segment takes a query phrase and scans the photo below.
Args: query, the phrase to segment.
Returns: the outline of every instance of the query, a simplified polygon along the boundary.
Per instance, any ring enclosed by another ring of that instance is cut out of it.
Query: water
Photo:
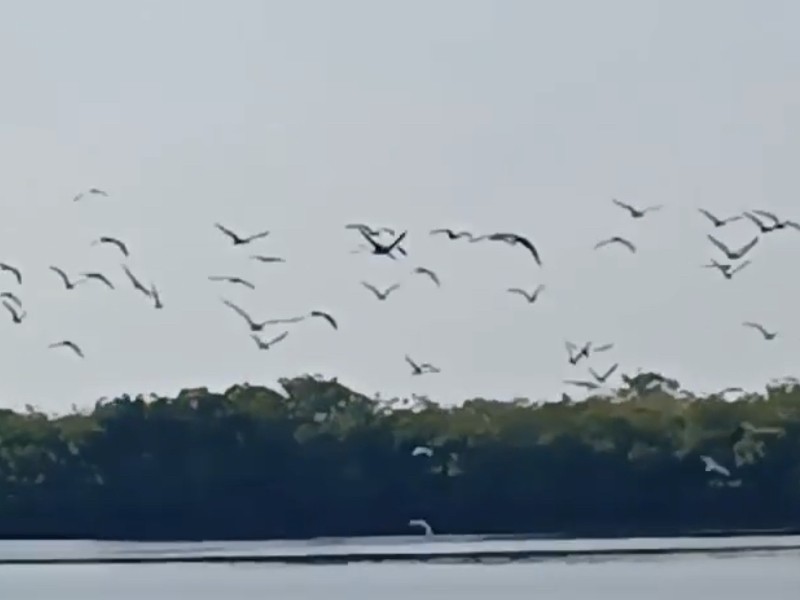
[[[650,557],[624,555],[600,559],[570,558],[490,565],[409,563],[356,563],[344,566],[317,566],[272,564],[22,565],[0,565],[0,599],[49,600],[172,600],[179,597],[194,600],[251,600],[273,597],[283,600],[314,600],[347,598],[351,600],[395,599],[524,600],[541,597],[550,600],[685,600],[719,598],[738,600],[757,596],[759,600],[793,600],[800,588],[800,552],[786,550],[722,555],[706,554],[679,554]],[[268,547],[274,553],[303,548],[318,553],[348,546],[370,547],[389,546],[389,540],[283,543],[132,544],[81,542],[0,542],[0,559],[17,557],[100,556],[120,553],[135,554],[216,552],[241,555],[244,548]],[[654,546],[656,540],[599,540],[541,541],[529,542],[553,547],[565,544],[582,548],[618,544],[637,547]],[[731,538],[708,540],[660,540],[662,546],[687,547],[699,544],[715,547],[730,546]],[[462,548],[470,549],[501,541],[462,541]],[[768,543],[787,545],[786,538],[771,538]],[[424,545],[410,541],[397,547]],[[459,543],[452,541],[426,543],[430,545]],[[525,544],[520,539],[504,543]]]

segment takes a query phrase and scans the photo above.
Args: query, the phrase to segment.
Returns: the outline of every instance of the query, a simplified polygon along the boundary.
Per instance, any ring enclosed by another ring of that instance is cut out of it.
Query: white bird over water
[[[418,446],[413,449],[411,454],[414,456],[425,455],[429,457],[433,456],[433,451],[431,448],[424,446]]]
[[[430,536],[435,535],[430,525],[425,520],[421,519],[411,519],[408,523],[409,526],[416,527],[420,527],[424,529],[424,536]]]
[[[726,477],[730,477],[731,473],[727,468],[721,465],[711,457],[706,455],[699,456],[704,463],[706,472],[716,472]]]

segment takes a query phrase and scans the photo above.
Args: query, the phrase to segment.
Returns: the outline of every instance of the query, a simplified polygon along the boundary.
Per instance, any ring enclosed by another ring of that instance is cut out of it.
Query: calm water
[[[718,555],[709,554],[648,557],[622,556],[600,560],[568,559],[486,565],[463,564],[361,563],[344,566],[264,565],[243,564],[217,565],[185,564],[123,565],[0,565],[0,599],[109,600],[173,600],[179,597],[194,600],[251,600],[269,598],[305,600],[444,599],[475,600],[484,598],[518,600],[536,598],[572,600],[656,600],[771,599],[794,600],[800,588],[800,552],[784,551]],[[74,556],[95,556],[111,554],[196,553],[242,553],[243,547],[257,553],[258,544],[99,544],[91,542],[1,542],[0,558]],[[291,549],[317,552],[344,547],[390,547],[387,541],[323,542],[296,544],[259,544],[276,552]],[[528,541],[551,549],[566,544],[585,548],[620,544],[638,547],[654,547],[656,540],[598,541]],[[735,540],[660,540],[661,546],[728,546],[740,543]],[[752,542],[787,545],[790,538],[748,539]],[[465,550],[502,542],[460,542]],[[414,540],[393,549],[423,546]],[[429,543],[457,544],[456,540]]]

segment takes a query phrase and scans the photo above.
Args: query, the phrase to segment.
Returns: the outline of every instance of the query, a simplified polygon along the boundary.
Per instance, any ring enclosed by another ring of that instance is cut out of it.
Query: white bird
[[[411,519],[408,523],[409,526],[414,527],[420,527],[424,529],[424,536],[430,536],[435,535],[430,525],[423,519]]]
[[[431,448],[424,446],[416,446],[412,452],[412,456],[417,456],[424,455],[430,457],[433,455],[433,451]]]
[[[715,472],[727,477],[730,477],[731,473],[727,468],[721,465],[711,457],[706,455],[701,455],[700,457],[704,464],[705,468],[705,472]]]

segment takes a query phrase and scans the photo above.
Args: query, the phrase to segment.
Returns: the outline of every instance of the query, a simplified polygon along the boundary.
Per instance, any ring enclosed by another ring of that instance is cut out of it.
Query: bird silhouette
[[[545,288],[545,284],[540,284],[535,288],[533,292],[529,293],[523,289],[519,288],[509,288],[507,291],[510,293],[518,294],[522,296],[526,299],[528,303],[534,303],[538,298],[541,293]]]
[[[251,255],[250,258],[257,261],[264,263],[281,263],[286,262],[285,259],[279,257],[259,255]]]
[[[110,280],[106,276],[101,273],[97,272],[84,272],[79,274],[86,280],[96,280],[101,282],[105,284],[109,289],[114,289],[114,286]]]
[[[434,282],[437,287],[441,286],[440,280],[437,274],[431,270],[427,268],[423,267],[416,267],[413,272],[416,274],[422,274],[428,277]]]
[[[269,231],[265,231],[251,235],[246,237],[242,237],[228,228],[218,223],[215,223],[215,227],[227,236],[232,240],[233,245],[241,245],[248,244],[255,240],[268,236],[270,232]]]
[[[18,307],[22,308],[22,303],[18,296],[11,292],[0,292],[0,298],[8,299],[15,303]]]
[[[252,332],[258,332],[263,330],[268,323],[267,321],[263,321],[259,322],[252,319],[249,314],[240,307],[229,300],[223,298],[222,302],[233,310],[245,320]]]
[[[619,365],[617,362],[604,373],[602,375],[597,373],[593,368],[589,367],[590,374],[600,383],[605,383],[608,378],[616,371]]]
[[[335,330],[338,330],[338,324],[336,320],[329,313],[319,310],[313,310],[308,314],[312,317],[316,317],[325,319]]]
[[[406,355],[405,358],[406,362],[412,367],[412,375],[421,375],[427,373],[439,373],[441,370],[430,363],[423,363],[419,364],[414,361],[410,356]]]
[[[771,332],[767,330],[760,324],[753,322],[744,322],[742,325],[746,327],[752,328],[757,330],[761,333],[765,340],[773,340],[777,336],[777,332]]]
[[[724,253],[729,260],[739,260],[744,256],[758,243],[759,239],[757,236],[755,237],[749,242],[737,250],[731,250],[720,241],[708,233],[707,237],[716,247]]]
[[[636,253],[637,249],[635,245],[631,242],[625,238],[618,236],[613,236],[613,237],[603,240],[595,244],[594,248],[598,249],[611,244],[618,244],[622,245],[628,249],[632,253]]]
[[[260,336],[255,333],[251,334],[251,338],[256,342],[258,349],[263,350],[267,350],[277,343],[283,340],[288,336],[289,332],[285,331],[274,338],[265,342]]]
[[[255,289],[255,285],[252,283],[240,277],[234,276],[208,276],[209,281],[223,281],[235,284],[238,284],[253,290]]]
[[[9,273],[13,274],[19,284],[22,284],[22,277],[21,273],[19,269],[9,264],[0,262],[0,271],[11,272]]]
[[[389,227],[383,227],[373,228],[365,224],[356,223],[352,223],[344,226],[347,229],[353,229],[358,230],[364,232],[373,237],[377,237],[383,233],[393,236],[397,235],[396,234],[395,230]]]
[[[430,231],[430,235],[439,235],[444,234],[451,240],[455,240],[463,238],[467,238],[469,240],[474,240],[475,236],[471,233],[467,231],[457,231],[447,228],[438,228]]]
[[[12,321],[17,324],[21,323],[28,313],[24,312],[26,311],[18,312],[15,307],[8,302],[3,299],[3,304],[8,311],[11,315]]]
[[[751,260],[745,260],[734,267],[732,265],[720,263],[712,259],[711,263],[703,266],[706,268],[716,268],[726,279],[730,280],[735,274],[751,264]]]
[[[715,228],[719,228],[728,224],[742,219],[744,217],[741,215],[736,215],[723,219],[717,217],[706,209],[698,208],[699,212],[705,216],[711,221]]]
[[[405,239],[407,232],[405,231],[395,238],[391,244],[385,245],[378,242],[363,229],[357,229],[372,247],[372,254],[389,256],[391,258],[395,257],[391,254],[394,249],[398,248],[400,243]]]
[[[382,301],[386,300],[389,295],[394,291],[400,287],[400,283],[396,283],[388,287],[386,290],[382,291],[378,290],[375,286],[367,282],[363,281],[360,283],[366,288],[373,292],[373,293],[378,299]]]
[[[640,218],[644,217],[647,213],[659,210],[664,206],[662,205],[657,205],[648,207],[643,209],[639,209],[634,207],[630,204],[624,203],[616,199],[612,199],[612,202],[616,205],[628,211],[633,218]]]
[[[64,285],[67,290],[71,290],[80,284],[85,282],[86,278],[74,280],[71,280],[68,276],[63,270],[58,267],[54,266],[50,266],[49,269],[59,275],[62,280]]]
[[[89,190],[80,193],[76,195],[73,199],[73,201],[78,201],[87,195],[91,195],[107,197],[110,195],[106,191],[96,188],[90,188]]]
[[[148,297],[152,297],[152,285],[150,289],[144,285],[131,271],[128,266],[123,264],[122,268],[124,272],[132,284],[134,288],[142,293]]]
[[[120,240],[116,238],[108,236],[103,236],[92,242],[93,246],[105,244],[106,245],[112,245],[118,248],[125,257],[129,257],[129,252],[126,244]]]
[[[781,220],[773,213],[762,210],[753,210],[752,212],[768,219],[772,221],[772,224],[768,226],[770,231],[780,230],[789,227],[800,230],[800,224],[789,220]]]
[[[83,358],[85,357],[83,352],[79,346],[73,342],[69,340],[64,340],[57,342],[53,343],[48,346],[50,348],[66,347],[71,349],[77,356]]]
[[[538,265],[542,265],[541,257],[536,247],[525,237],[515,233],[496,233],[481,237],[492,241],[501,241],[512,245],[521,245],[529,251]]]

